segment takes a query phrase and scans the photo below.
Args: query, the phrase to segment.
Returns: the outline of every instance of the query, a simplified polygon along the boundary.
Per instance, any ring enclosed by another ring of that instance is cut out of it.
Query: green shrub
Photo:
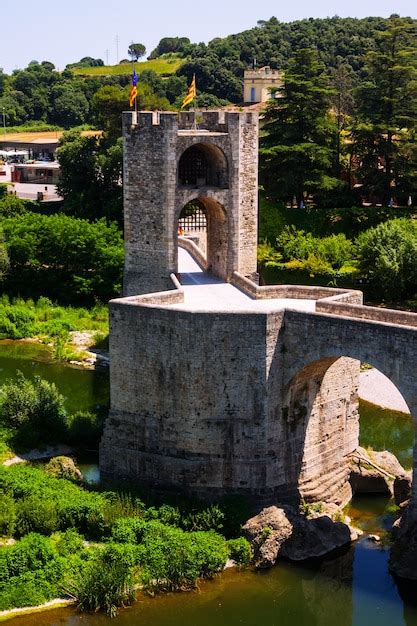
[[[115,521],[112,530],[112,537],[113,541],[120,543],[136,544],[141,542],[146,525],[146,522],[142,519],[137,517],[135,518],[121,518]]]
[[[1,578],[0,580],[3,585],[11,578],[29,572],[39,570],[46,566],[48,562],[55,558],[56,554],[49,539],[38,534],[34,533],[30,533],[12,546],[5,547],[0,551],[1,565],[0,572]]]
[[[249,565],[253,557],[253,551],[251,545],[248,540],[243,537],[238,538],[229,540],[227,543],[229,550],[230,558],[234,560],[238,565],[245,566]]]
[[[96,612],[103,609],[111,618],[117,614],[118,608],[130,605],[135,600],[134,581],[131,568],[122,561],[107,563],[100,558],[88,564],[85,570],[64,584],[64,590],[69,593],[77,600],[78,606],[82,611]]]
[[[225,517],[224,513],[218,505],[211,505],[211,506],[200,511],[183,516],[181,523],[182,528],[189,531],[197,531],[201,530],[206,531],[213,530],[220,531],[223,527]]]
[[[225,539],[213,532],[203,532],[187,533],[177,528],[166,526],[156,521],[147,523],[143,533],[142,540],[138,548],[138,562],[141,567],[141,580],[145,588],[149,590],[174,590],[191,588],[195,587],[198,578],[202,576],[209,577],[222,570],[228,558],[228,551]]]
[[[58,532],[53,535],[51,539],[53,540],[56,550],[59,555],[63,557],[69,557],[74,555],[82,551],[84,546],[83,541],[83,537],[73,529],[69,529],[63,532]]]
[[[29,533],[34,532],[40,533],[44,535],[48,535],[59,529],[59,523],[57,507],[55,502],[48,500],[37,495],[33,495],[18,501],[17,506],[17,515],[16,532],[18,536],[23,536]]]
[[[68,442],[74,446],[91,447],[97,448],[102,436],[104,422],[102,417],[90,412],[80,411],[68,417]]]
[[[20,430],[19,439],[36,445],[39,441],[51,443],[56,442],[65,437],[66,429],[66,417],[64,409],[64,400],[54,384],[37,377],[32,381],[24,377],[19,371],[16,379],[7,381],[0,389],[0,421],[3,426]]]
[[[15,502],[12,496],[8,494],[0,494],[0,536],[5,536],[9,537],[13,535],[15,531],[17,514],[16,513],[16,507]]]
[[[56,586],[49,583],[35,573],[30,573],[15,579],[11,579],[6,587],[0,591],[0,610],[4,610],[29,606],[38,606],[54,598],[57,594],[57,590]]]

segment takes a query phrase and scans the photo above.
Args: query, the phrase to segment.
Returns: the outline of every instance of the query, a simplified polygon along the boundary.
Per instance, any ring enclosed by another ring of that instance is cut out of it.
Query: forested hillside
[[[185,75],[190,79],[195,72],[198,86],[201,90],[238,103],[242,98],[241,80],[244,70],[256,60],[258,66],[269,65],[274,68],[286,69],[290,59],[297,50],[305,48],[317,48],[319,56],[329,74],[343,59],[351,67],[355,76],[360,78],[364,63],[364,57],[368,51],[375,49],[376,33],[387,29],[390,20],[378,17],[372,17],[361,19],[335,17],[324,19],[306,19],[289,23],[281,23],[274,16],[270,20],[259,22],[256,28],[223,38],[216,38],[207,44],[201,43],[192,47],[189,51],[189,61],[178,70],[179,75]],[[417,21],[410,18],[403,18],[404,22],[414,25],[414,34],[417,41]]]

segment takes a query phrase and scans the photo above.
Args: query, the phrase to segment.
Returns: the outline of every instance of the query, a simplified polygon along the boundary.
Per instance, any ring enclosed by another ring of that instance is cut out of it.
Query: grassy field
[[[162,57],[150,61],[140,62],[136,63],[136,71],[139,73],[145,70],[151,70],[158,74],[165,75],[174,74],[185,61],[181,58],[174,55],[168,57]],[[87,76],[123,75],[130,75],[132,72],[132,64],[129,63],[110,66],[106,66],[83,68],[74,68],[73,70],[75,74]]]

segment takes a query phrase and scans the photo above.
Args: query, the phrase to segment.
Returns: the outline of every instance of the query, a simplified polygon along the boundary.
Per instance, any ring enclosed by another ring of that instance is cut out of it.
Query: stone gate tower
[[[253,112],[205,111],[196,125],[194,112],[175,113],[167,112],[123,113],[124,154],[125,260],[124,295],[130,295],[161,291],[171,288],[170,274],[177,272],[177,230],[179,214],[188,202],[196,200],[207,216],[207,265],[211,272],[221,278],[229,280],[235,270],[246,277],[255,277],[256,271],[258,172],[258,114]]]

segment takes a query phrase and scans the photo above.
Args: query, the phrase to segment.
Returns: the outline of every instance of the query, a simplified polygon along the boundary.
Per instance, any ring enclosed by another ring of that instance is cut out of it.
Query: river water
[[[163,594],[154,598],[140,597],[134,606],[123,610],[111,623],[115,626],[316,626],[417,626],[417,584],[399,585],[388,572],[388,530],[393,520],[387,509],[390,502],[387,498],[355,498],[348,511],[353,523],[368,533],[378,533],[383,540],[377,545],[365,538],[329,559],[300,564],[281,562],[273,569],[263,572],[229,570],[214,580],[202,582],[198,591],[189,593]],[[45,347],[35,344],[16,342],[0,342],[0,384],[20,370],[27,376],[39,375],[55,383],[65,398],[68,410],[106,410],[109,398],[108,373],[73,368],[57,363],[51,363],[49,353]],[[405,467],[411,467],[413,432],[411,417],[380,409],[366,403],[361,403],[361,444],[376,449],[389,449],[397,455]],[[110,619],[102,615],[81,615],[71,609],[61,609],[17,618],[12,622],[18,626],[110,626]],[[92,481],[98,479],[97,466],[92,463],[82,467]]]

